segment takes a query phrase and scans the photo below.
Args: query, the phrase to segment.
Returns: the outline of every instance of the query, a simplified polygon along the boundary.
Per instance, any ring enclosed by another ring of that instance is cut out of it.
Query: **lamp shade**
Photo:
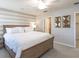
[[[30,22],[32,28],[36,28],[36,23],[34,22]]]

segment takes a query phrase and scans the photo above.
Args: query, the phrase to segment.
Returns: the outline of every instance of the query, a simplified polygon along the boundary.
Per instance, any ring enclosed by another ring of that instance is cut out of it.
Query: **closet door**
[[[78,41],[79,39],[79,23],[75,24],[77,25],[76,28],[76,32],[77,30],[76,34]]]
[[[46,18],[45,23],[45,32],[47,32],[51,34],[51,17],[47,17],[49,18]]]
[[[79,39],[79,14],[77,14],[76,26],[76,34],[78,41]]]

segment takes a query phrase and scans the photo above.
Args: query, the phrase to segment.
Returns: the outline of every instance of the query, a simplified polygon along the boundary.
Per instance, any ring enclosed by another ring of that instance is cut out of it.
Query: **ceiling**
[[[0,8],[4,8],[17,11],[26,13],[36,15],[40,15],[38,14],[44,13],[42,12],[46,10],[49,11],[55,11],[63,8],[67,8],[73,6],[73,3],[78,2],[79,2],[79,0],[57,0],[53,2],[51,2],[51,3],[48,7],[48,8],[44,10],[40,10],[37,8],[37,4],[36,4],[35,0],[0,0]],[[44,0],[44,1],[45,1],[46,0]],[[48,1],[49,1],[50,0],[48,0]]]

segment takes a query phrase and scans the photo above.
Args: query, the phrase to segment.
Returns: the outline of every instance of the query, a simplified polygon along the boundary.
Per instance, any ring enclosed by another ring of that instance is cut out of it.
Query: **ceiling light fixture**
[[[55,1],[57,0],[38,0],[38,7],[40,10],[45,9],[49,6],[48,5],[52,4],[50,3]]]
[[[40,9],[44,9],[47,8],[47,7],[43,1],[41,0],[39,0],[38,8]]]

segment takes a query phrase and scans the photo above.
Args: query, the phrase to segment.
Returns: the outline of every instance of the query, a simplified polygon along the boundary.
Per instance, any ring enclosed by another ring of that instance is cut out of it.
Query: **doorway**
[[[76,13],[76,47],[79,48],[79,13]]]
[[[45,21],[45,32],[47,32],[51,34],[51,17],[47,17]]]

